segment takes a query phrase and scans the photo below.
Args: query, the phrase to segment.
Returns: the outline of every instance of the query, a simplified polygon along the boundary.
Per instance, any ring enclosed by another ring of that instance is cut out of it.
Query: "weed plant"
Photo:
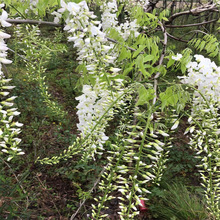
[[[158,192],[157,193],[158,198],[157,203],[150,207],[152,212],[153,212],[155,217],[157,217],[157,219],[170,220],[205,220],[212,219],[209,216],[208,211],[206,210],[204,198],[199,193],[194,190],[194,191],[188,189],[188,187],[180,182],[178,182],[171,184],[167,185],[167,188],[162,191]]]

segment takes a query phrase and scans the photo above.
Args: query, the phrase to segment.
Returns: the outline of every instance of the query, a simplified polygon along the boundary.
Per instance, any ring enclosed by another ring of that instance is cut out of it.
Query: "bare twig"
[[[218,19],[213,19],[213,20],[201,22],[201,23],[188,24],[184,25],[165,25],[166,27],[171,28],[182,28],[187,27],[198,26],[211,23],[218,21]]]
[[[167,36],[173,39],[181,42],[188,43],[188,41],[181,39],[183,38],[178,38],[172,35],[167,32]]]
[[[167,33],[162,23],[160,21],[159,23],[164,36],[163,45],[163,47],[161,55],[159,60],[159,64],[157,65],[162,65],[164,58],[166,50],[167,42]],[[154,93],[153,106],[156,102],[157,98],[157,86],[158,82],[157,79],[160,75],[161,73],[159,72],[158,71],[154,77]]]
[[[6,21],[10,23],[17,24],[31,24],[44,25],[48,26],[63,27],[61,26],[63,25],[59,24],[52,22],[40,21],[36,20],[24,19],[26,20],[22,19],[7,19]]]
[[[183,35],[182,36],[182,37],[189,34],[190,33],[201,33],[205,35],[209,35],[205,32],[200,30],[193,30],[191,31],[190,31],[186,33]]]
[[[192,40],[196,33],[200,33],[204,35],[207,35],[207,33],[203,31],[199,30],[193,30],[188,32],[181,36],[183,37],[180,38],[178,38],[174,36],[167,32],[168,37],[169,37],[175,40],[182,42],[187,43],[191,40]],[[185,36],[191,34],[189,33],[194,33],[190,39],[188,40],[183,40],[184,35]]]
[[[106,167],[104,167],[100,173],[98,178],[95,182],[93,186],[89,191],[89,194],[92,193],[92,192],[96,187],[99,182],[101,177],[104,172],[105,172],[106,168],[108,165],[108,163]],[[82,207],[85,203],[87,199],[84,199],[75,213],[71,216],[70,220],[74,220],[76,216]]]
[[[194,16],[206,11],[218,11],[217,6],[216,8],[216,4],[207,4],[203,5],[199,7],[189,10],[173,14],[173,15],[169,17],[169,21],[166,22],[166,24],[172,23],[172,21],[178,17],[181,17],[179,16],[190,14]]]
[[[14,53],[16,53],[16,55],[20,57],[24,60],[28,61],[30,60],[27,60],[24,56],[17,53],[13,50],[9,48],[8,49],[8,50]]]

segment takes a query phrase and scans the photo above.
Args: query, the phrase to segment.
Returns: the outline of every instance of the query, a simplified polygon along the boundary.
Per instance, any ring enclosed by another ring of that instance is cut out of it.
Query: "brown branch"
[[[145,11],[145,12],[149,12],[153,11],[153,10],[156,6],[156,5],[159,1],[160,0],[153,1],[155,0],[150,0],[148,6],[148,7]]]
[[[207,24],[218,21],[218,19],[213,19],[213,20],[201,22],[201,23],[190,24],[184,25],[165,25],[165,27],[172,28],[182,28],[187,27],[198,26],[202,25]]]
[[[203,12],[208,11],[218,11],[217,6],[216,8],[216,4],[205,4],[207,5],[203,5],[199,7],[189,10],[173,14],[173,15],[169,17],[169,21],[166,22],[166,24],[168,24],[172,23],[173,20],[180,16],[190,14],[194,16],[195,16]]]
[[[188,43],[188,41],[181,39],[183,38],[178,38],[172,35],[167,32],[167,36],[173,39],[181,42]]]
[[[183,37],[190,34],[191,33],[200,33],[204,35],[207,35],[207,33],[203,31],[199,30],[194,30],[190,31],[184,34],[184,36],[183,34],[181,38],[178,38],[174,36],[167,32],[168,37],[172,38],[173,39],[181,42],[188,43],[193,37],[189,40],[187,41],[188,40],[183,40]]]
[[[184,35],[184,36],[188,34],[193,32],[197,33],[201,33],[205,35],[209,35],[205,32],[200,30],[194,30],[190,31]]]
[[[163,47],[161,55],[159,60],[159,64],[158,64],[159,66],[162,65],[164,58],[166,50],[167,42],[167,33],[162,23],[160,22],[159,22],[161,30],[162,30],[164,36]],[[159,77],[161,73],[159,72],[158,71],[154,77],[154,93],[153,106],[156,102],[157,98],[157,85],[158,83],[157,78]]]
[[[12,24],[31,24],[44,25],[48,26],[63,27],[61,26],[63,25],[59,24],[52,22],[41,21],[33,20],[25,19],[27,20],[19,19],[7,19],[6,21]]]

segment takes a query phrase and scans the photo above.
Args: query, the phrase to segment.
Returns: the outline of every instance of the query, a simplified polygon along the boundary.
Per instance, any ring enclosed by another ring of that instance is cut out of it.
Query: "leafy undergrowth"
[[[24,124],[20,138],[22,139],[21,148],[25,151],[25,155],[8,163],[1,157],[0,164],[1,169],[0,176],[0,209],[1,217],[6,219],[58,219],[62,220],[69,219],[77,210],[84,199],[87,199],[75,219],[91,219],[91,205],[94,201],[94,195],[102,195],[96,188],[96,183],[106,161],[105,153],[98,160],[87,163],[79,162],[81,158],[76,156],[71,159],[52,166],[35,163],[38,157],[42,158],[57,155],[73,143],[78,134],[77,127],[76,102],[75,97],[79,95],[76,85],[79,77],[74,71],[75,67],[75,53],[69,48],[68,53],[57,55],[63,58],[52,57],[45,73],[45,80],[48,86],[48,90],[52,98],[60,107],[66,113],[66,117],[58,117],[48,110],[40,91],[39,85],[34,81],[30,81],[28,77],[22,60],[21,60],[7,68],[9,78],[13,78],[13,83],[16,87],[13,91],[14,95],[19,96],[16,100],[16,104],[21,114],[18,120]],[[148,202],[146,202],[146,210],[141,212],[139,219],[164,219],[158,211],[158,205],[164,206],[165,197],[171,194],[165,192],[171,190],[166,186],[173,182],[181,183],[185,185],[194,185],[193,191],[199,192],[200,190],[197,173],[195,166],[197,162],[194,158],[192,151],[186,147],[188,140],[183,134],[187,126],[186,119],[182,118],[178,132],[174,134],[174,146],[170,152],[170,158],[160,186],[146,185],[152,193]],[[108,214],[111,219],[118,219],[118,199],[110,201],[108,210],[102,210],[103,214]],[[110,125],[108,129],[109,137],[116,126],[118,115]],[[93,194],[90,195],[89,190],[94,187]]]
[[[21,74],[14,78],[14,84],[17,86],[14,93],[18,93],[17,104],[21,112],[21,121],[24,125],[21,137],[23,141],[22,146],[26,153],[23,157],[13,161],[9,164],[1,158],[1,170],[0,177],[1,181],[0,190],[0,211],[4,218],[13,219],[69,219],[72,214],[75,213],[80,204],[83,199],[87,198],[86,202],[75,219],[89,219],[90,209],[93,196],[87,193],[94,185],[103,166],[104,155],[100,160],[90,164],[78,163],[80,159],[76,157],[68,161],[64,161],[57,165],[51,166],[34,163],[38,157],[45,157],[58,154],[60,152],[74,141],[77,135],[77,130],[76,125],[77,121],[74,96],[76,91],[73,92],[69,85],[65,84],[67,75],[58,73],[58,77],[50,77],[50,90],[53,97],[68,113],[68,117],[63,121],[48,116],[45,106],[41,99],[36,85],[26,83],[25,75]],[[185,146],[188,141],[183,134],[186,127],[186,123],[183,118],[179,131],[174,135],[176,147],[171,150],[171,157],[168,164],[168,168],[163,178],[160,188],[148,185],[152,193],[152,198],[147,204],[147,211],[140,214],[140,219],[163,219],[156,212],[156,204],[164,204],[162,199],[167,188],[167,184],[171,180],[187,184],[193,183],[196,187],[198,181],[194,176],[195,170],[194,166],[196,162],[190,150],[186,150]],[[116,199],[109,204],[109,209],[104,211],[113,219],[118,219],[118,200]],[[109,133],[114,129],[114,124],[112,124]],[[11,68],[10,72],[18,70]],[[100,193],[96,190],[95,195]]]
[[[64,119],[54,117],[47,108],[40,93],[39,87],[37,83],[29,80],[25,72],[25,68],[20,63],[12,66],[7,69],[8,76],[13,78],[13,83],[16,87],[13,92],[17,97],[16,104],[21,113],[19,121],[24,124],[20,136],[22,139],[22,147],[26,154],[21,158],[13,160],[10,164],[1,157],[1,170],[0,177],[1,181],[0,188],[0,212],[2,217],[9,219],[15,219],[15,217],[19,219],[68,219],[68,217],[78,205],[78,197],[76,200],[76,192],[78,189],[72,182],[72,178],[67,178],[62,168],[70,168],[71,164],[62,163],[57,166],[42,166],[35,162],[39,156],[41,158],[57,154],[70,145],[75,140],[77,133],[77,129],[76,125],[77,121],[75,105],[76,107],[75,95],[73,89],[78,78],[77,74],[73,73],[73,68],[67,63],[58,64],[49,65],[46,78],[51,96],[62,108],[67,113],[67,117]],[[59,64],[67,68],[57,68]]]
[[[49,112],[41,96],[37,83],[33,82],[29,82],[22,66],[15,65],[8,69],[8,74],[13,76],[13,83],[16,87],[13,92],[17,95],[16,104],[21,112],[20,118],[20,122],[24,124],[21,135],[22,141],[22,147],[26,154],[21,158],[14,159],[9,165],[2,157],[0,163],[2,168],[0,175],[1,182],[0,189],[0,212],[3,218],[12,219],[68,219],[76,212],[82,201],[86,198],[86,202],[81,208],[75,219],[90,219],[92,198],[99,193],[94,186],[103,167],[106,158],[104,154],[98,161],[87,163],[79,163],[80,159],[76,157],[67,161],[63,161],[57,165],[52,166],[35,163],[38,157],[43,158],[58,154],[70,145],[74,141],[78,134],[77,129],[76,103],[75,98],[78,94],[77,89],[74,89],[78,79],[78,75],[73,72],[72,66],[68,66],[68,59],[73,59],[66,57],[65,62],[61,64],[54,65],[47,69],[46,78],[51,96],[61,107],[68,115],[63,119],[57,118]],[[139,215],[139,219],[164,219],[157,212],[158,208],[154,208],[159,204],[164,205],[163,199],[168,185],[172,179],[172,181],[189,185],[198,186],[198,178],[194,175],[196,172],[195,165],[197,162],[194,158],[191,151],[185,147],[188,141],[183,134],[187,125],[185,119],[182,119],[178,132],[174,134],[174,139],[175,147],[171,149],[170,156],[166,171],[162,180],[160,188],[149,185],[149,190],[152,191],[151,198],[146,204],[147,209]],[[116,199],[110,202],[108,210],[103,210],[103,214],[109,214],[110,219],[118,219],[118,200]],[[108,129],[109,136],[114,128],[117,118],[117,116]],[[91,196],[88,192],[93,186],[95,190]]]

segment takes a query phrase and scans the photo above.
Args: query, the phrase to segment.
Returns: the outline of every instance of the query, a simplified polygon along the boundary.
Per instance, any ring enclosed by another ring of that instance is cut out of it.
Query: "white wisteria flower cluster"
[[[101,84],[96,84],[93,88],[89,85],[84,85],[83,88],[83,94],[75,99],[79,101],[79,103],[77,106],[78,111],[77,112],[78,117],[80,122],[76,125],[81,132],[81,133],[84,138],[89,134],[92,132],[96,139],[95,143],[92,143],[93,154],[96,153],[96,148],[97,148],[96,144],[97,142],[99,149],[104,150],[103,145],[108,138],[104,132],[108,122],[105,120],[98,124],[100,118],[104,115],[107,110],[108,107],[112,100],[111,97],[110,91],[104,89],[103,91]],[[110,118],[110,115],[113,116],[113,111],[112,109],[108,111],[108,118]],[[93,131],[93,128],[97,125],[99,126]]]
[[[73,2],[69,2],[67,5],[63,0],[61,0],[61,4],[62,8],[58,10],[57,14],[58,13],[62,13],[69,12],[65,21],[66,23],[64,29],[71,35],[68,37],[68,41],[73,42],[75,47],[78,49],[78,59],[80,64],[85,64],[89,74],[99,74],[104,71],[104,67],[108,66],[114,63],[116,57],[113,57],[106,54],[112,49],[113,45],[109,46],[108,42],[105,46],[104,42],[107,42],[106,35],[101,29],[100,21],[93,20],[97,17],[91,12],[90,12],[86,2],[84,1],[77,4]],[[100,61],[104,66],[100,65]]]
[[[133,7],[140,6],[144,10],[146,11],[149,5],[149,0],[119,0],[119,2],[124,4],[125,9],[129,14],[130,12]]]
[[[80,64],[84,63],[87,69],[89,74],[99,74],[106,70],[106,66],[107,67],[111,65],[114,66],[118,55],[113,51],[114,45],[107,40],[107,32],[109,28],[115,28],[126,41],[132,32],[136,38],[139,34],[138,29],[139,27],[136,20],[131,21],[127,21],[119,25],[116,14],[117,9],[117,1],[115,0],[109,2],[103,2],[101,9],[103,11],[102,16],[102,23],[94,19],[98,18],[89,9],[85,0],[77,4],[73,2],[66,3],[62,0],[61,0],[61,4],[62,8],[57,11],[59,12],[54,12],[56,23],[61,18],[63,13],[67,14],[64,30],[68,31],[70,35],[67,39],[71,42],[74,42],[74,46],[78,49],[78,60]]]
[[[118,25],[118,21],[117,16],[116,14],[118,9],[117,5],[117,1],[115,0],[114,0],[111,2],[108,1],[103,3],[100,8],[101,8],[102,12],[103,11],[101,19],[102,19],[102,27],[104,31],[108,29],[109,28],[116,27]]]
[[[8,154],[7,160],[9,161],[15,156],[25,154],[18,146],[21,141],[17,136],[21,131],[22,124],[18,122],[14,121],[14,117],[20,114],[14,106],[13,100],[17,97],[15,96],[9,97],[10,92],[9,91],[15,87],[7,84],[12,79],[6,79],[2,70],[2,65],[9,64],[13,62],[7,59],[7,52],[8,48],[6,44],[4,39],[10,38],[10,35],[0,30],[0,94],[1,98],[0,105],[0,145],[1,153],[5,153]],[[2,13],[0,17],[1,27],[9,27],[11,24],[6,21],[8,15],[6,11],[2,9]],[[4,4],[0,4],[0,8],[4,7]]]
[[[94,153],[97,153],[97,148],[103,150],[103,145],[108,138],[105,134],[105,130],[109,120],[113,115],[113,109],[108,107],[121,95],[119,84],[122,82],[120,80],[114,83],[108,82],[101,83],[103,82],[99,79],[106,76],[107,78],[106,71],[112,72],[111,76],[117,75],[120,69],[114,67],[115,56],[108,55],[109,52],[114,46],[107,41],[106,34],[101,29],[102,26],[100,21],[93,20],[97,17],[90,11],[85,0],[77,4],[73,2],[66,3],[62,0],[61,2],[62,9],[59,9],[57,13],[67,13],[66,24],[64,28],[71,35],[67,38],[70,42],[74,42],[74,47],[76,47],[78,51],[78,57],[79,63],[84,64],[89,74],[93,75],[96,79],[95,85],[83,85],[83,94],[75,99],[79,101],[77,114],[79,118],[78,128],[83,138],[92,132],[93,142],[90,143],[90,155],[94,156]]]
[[[90,145],[89,155],[94,158],[95,154],[102,154],[104,150],[103,145],[109,138],[105,133],[106,128],[108,125],[109,120],[113,119],[115,112],[113,107],[118,107],[124,103],[119,97],[123,95],[123,91],[112,92],[111,90],[106,90],[106,83],[96,83],[94,86],[86,85],[83,86],[83,94],[75,99],[79,101],[79,103],[77,106],[77,114],[79,118],[79,122],[77,126],[80,131],[83,138],[89,135],[91,136]],[[120,88],[120,82],[118,85]]]
[[[207,208],[216,219],[220,218],[219,202],[220,198],[219,193],[219,188],[220,182],[219,175],[220,165],[219,161],[220,155],[220,127],[219,129],[220,121],[220,116],[219,112],[220,102],[220,68],[215,63],[201,55],[194,55],[196,61],[190,62],[187,64],[188,76],[183,77],[182,82],[190,85],[195,88],[192,104],[191,115],[188,120],[190,126],[186,130],[185,134],[190,133],[189,137],[190,141],[189,144],[196,153],[196,157],[200,159],[199,170],[200,176],[202,181],[201,185],[204,187],[204,191],[207,204]]]
[[[211,100],[220,104],[220,67],[219,67],[213,62],[210,59],[206,58],[202,55],[194,55],[196,61],[190,62],[187,64],[188,76],[181,77],[182,79],[182,83],[188,84],[192,86],[197,88],[198,91],[195,91],[194,96],[194,104],[196,105],[204,101],[200,93],[202,93],[207,100],[211,102]]]
[[[123,39],[126,41],[131,34],[132,33],[134,33],[134,36],[137,37],[140,33],[138,32],[139,26],[136,19],[131,21],[127,19],[124,23],[119,24],[118,21],[118,19],[116,13],[118,10],[117,1],[115,0],[111,1],[113,2],[106,1],[108,2],[104,2],[101,6],[101,10],[103,11],[102,16],[102,28],[105,32],[107,29],[107,32],[109,28],[115,28]]]
[[[220,155],[220,127],[219,129],[220,121],[220,115],[218,112],[219,108],[217,103],[213,102],[204,102],[199,104],[199,109],[197,106],[193,106],[191,117],[189,117],[188,121],[190,125],[186,130],[185,134],[190,133],[189,137],[190,141],[189,144],[192,149],[196,152],[196,156],[201,162],[196,166],[198,166],[201,179],[201,184],[204,189],[205,199],[206,197],[207,208],[210,212],[216,219],[220,219],[220,214],[219,203],[220,199],[219,190],[220,181],[219,176],[220,165],[219,161]]]

